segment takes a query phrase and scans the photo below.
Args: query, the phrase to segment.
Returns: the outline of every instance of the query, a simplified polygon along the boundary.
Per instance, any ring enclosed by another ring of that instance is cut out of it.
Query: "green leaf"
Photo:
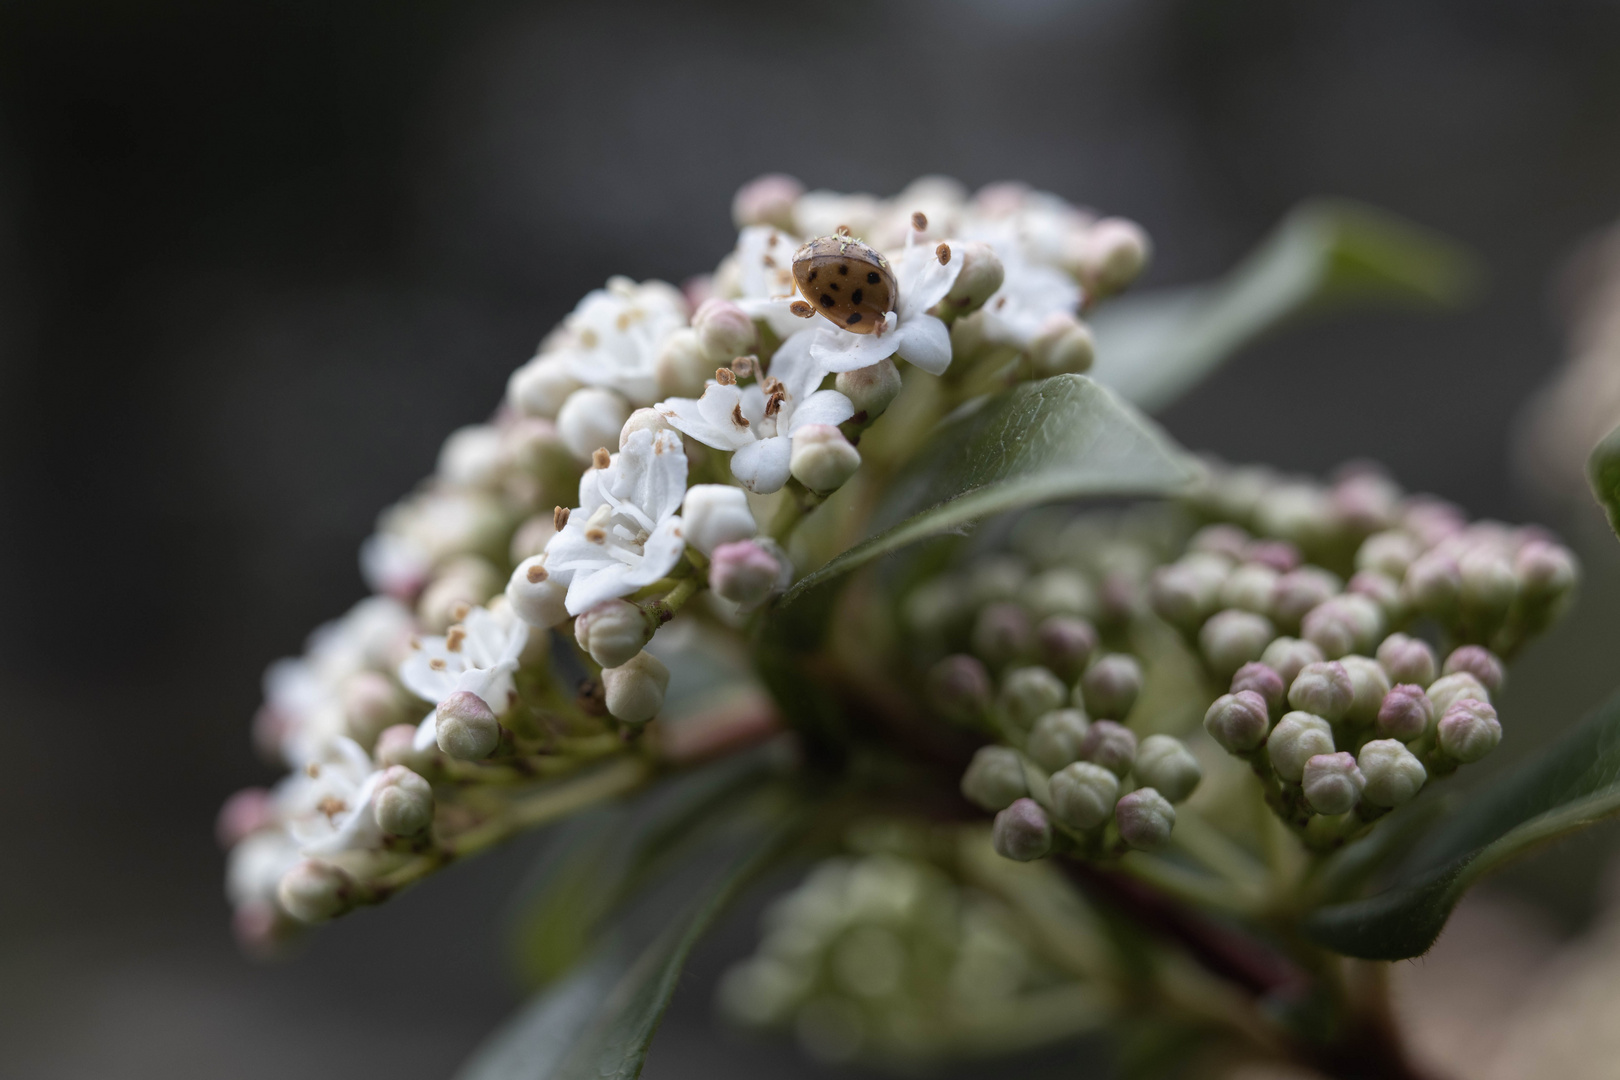
[[[891,487],[877,533],[800,580],[782,599],[785,607],[822,584],[920,540],[959,530],[979,519],[1044,503],[1097,495],[1166,494],[1192,480],[1196,471],[1188,456],[1153,423],[1095,381],[1075,374],[1023,384],[985,400],[975,411],[942,424]]]
[[[1297,206],[1253,253],[1216,283],[1150,292],[1111,301],[1091,318],[1098,356],[1091,375],[1150,413],[1162,410],[1261,334],[1298,315],[1327,309],[1372,304],[1453,305],[1465,298],[1479,275],[1473,258],[1456,244],[1392,215],[1348,201],[1322,199]]]
[[[640,1074],[652,1039],[693,947],[722,911],[781,851],[805,821],[801,802],[785,787],[760,791],[656,886],[639,894],[618,919],[614,931],[582,966],[530,1002],[489,1039],[458,1073],[458,1080],[629,1080]]]
[[[1597,444],[1590,455],[1587,468],[1589,482],[1598,501],[1605,510],[1612,528],[1620,537],[1620,426],[1618,426]]]
[[[1368,899],[1321,907],[1306,918],[1304,930],[1316,942],[1354,957],[1392,960],[1419,956],[1433,944],[1462,894],[1484,875],[1536,847],[1589,826],[1620,811],[1620,696],[1614,698],[1536,759],[1469,800],[1416,854],[1396,885]]]

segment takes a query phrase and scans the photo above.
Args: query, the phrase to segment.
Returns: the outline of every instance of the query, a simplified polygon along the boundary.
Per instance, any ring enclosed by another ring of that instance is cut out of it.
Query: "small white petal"
[[[767,494],[779,490],[788,480],[791,454],[791,440],[784,435],[758,441],[737,451],[731,459],[731,471],[738,481],[750,490],[760,494]]]
[[[940,375],[949,367],[952,357],[949,332],[942,320],[930,315],[922,314],[913,317],[903,324],[896,334],[897,355],[932,375]]]

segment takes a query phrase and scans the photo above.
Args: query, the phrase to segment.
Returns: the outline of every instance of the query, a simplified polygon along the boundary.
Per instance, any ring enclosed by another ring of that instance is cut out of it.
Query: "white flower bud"
[[[1346,585],[1347,593],[1366,597],[1377,604],[1387,621],[1399,621],[1406,616],[1406,598],[1399,580],[1375,570],[1363,570],[1357,572]]]
[[[356,673],[343,682],[340,693],[346,729],[349,735],[364,746],[371,746],[384,729],[403,720],[405,703],[393,680],[377,671],[365,670]]]
[[[441,446],[435,470],[438,478],[448,484],[457,487],[491,487],[498,483],[506,463],[501,432],[487,424],[475,424],[462,427],[452,432]]]
[[[499,744],[501,729],[497,717],[487,702],[470,691],[459,691],[452,694],[439,704],[436,710],[436,733],[439,748],[450,757],[462,760],[480,760],[489,756]]]
[[[782,576],[782,563],[760,543],[753,540],[741,540],[721,545],[714,550],[709,572],[709,582],[717,595],[740,606],[745,612],[762,604],[771,596]]]
[[[1316,755],[1333,753],[1335,749],[1330,723],[1325,719],[1307,712],[1297,711],[1285,714],[1267,738],[1267,753],[1273,768],[1279,777],[1293,783],[1301,783],[1305,763]]]
[[[886,358],[866,367],[839,373],[835,379],[835,388],[849,399],[855,411],[854,417],[869,422],[882,415],[898,395],[902,387],[902,377],[893,359]]]
[[[531,626],[538,628],[549,628],[557,625],[569,618],[564,605],[567,587],[556,580],[546,568],[544,553],[526,559],[516,567],[506,587],[505,594],[513,612]]]
[[[854,475],[860,464],[860,454],[836,426],[825,424],[806,424],[793,433],[790,461],[790,473],[813,492],[822,493],[837,490]]]
[[[1419,791],[1427,780],[1427,773],[1420,761],[1401,742],[1391,739],[1369,741],[1361,749],[1358,760],[1359,767],[1365,779],[1364,797],[1376,806],[1395,807],[1411,800]]]
[[[1371,724],[1375,719],[1385,697],[1392,687],[1389,678],[1377,661],[1364,656],[1350,655],[1339,658],[1339,662],[1349,676],[1352,688],[1352,700],[1346,714],[1347,719],[1358,724]]]
[[[536,356],[513,373],[508,382],[506,399],[508,404],[520,414],[550,419],[557,417],[564,404],[582,385],[573,375],[569,362],[564,356],[543,354]]]
[[[794,207],[804,192],[803,186],[797,179],[787,175],[774,173],[761,176],[741,186],[734,196],[731,209],[734,223],[739,230],[751,225],[771,225],[790,232],[794,229]]]
[[[379,736],[374,751],[374,758],[381,767],[400,765],[421,774],[432,767],[438,752],[435,746],[425,750],[418,750],[415,745],[417,726],[412,724],[399,724],[387,729]]]
[[[1409,604],[1416,611],[1438,618],[1447,618],[1455,611],[1461,591],[1461,574],[1455,560],[1441,551],[1429,551],[1415,559],[1408,568],[1403,583]]]
[[[663,663],[651,654],[644,651],[637,654],[622,665],[604,670],[602,675],[608,712],[623,723],[637,725],[645,723],[653,718],[662,707],[669,680],[669,671]]]
[[[1123,218],[1111,217],[1099,220],[1086,230],[1079,248],[1077,271],[1088,292],[1095,296],[1106,296],[1120,291],[1133,282],[1144,270],[1150,257],[1151,247],[1148,236],[1138,224]]]
[[[1115,820],[1121,836],[1130,847],[1142,850],[1152,850],[1163,846],[1171,838],[1176,818],[1175,809],[1165,797],[1151,787],[1143,787],[1128,793],[1119,799],[1115,807]]]
[[[1227,608],[1236,608],[1265,615],[1269,614],[1276,585],[1280,575],[1276,569],[1263,563],[1249,562],[1241,565],[1228,576],[1223,585],[1220,595],[1220,604]]]
[[[669,431],[679,443],[680,435],[655,408],[644,407],[633,410],[619,432],[617,447],[621,450],[627,446],[631,435],[640,430],[652,431],[656,437],[658,432]]]
[[[487,560],[476,556],[462,556],[445,565],[434,579],[423,591],[417,602],[417,614],[424,628],[431,632],[442,632],[460,617],[457,613],[464,605],[468,607],[481,605],[501,588],[498,572]]]
[[[543,553],[551,539],[557,534],[554,511],[534,515],[520,524],[513,534],[509,553],[512,563],[522,563]]]
[[[708,379],[714,376],[716,362],[710,359],[695,330],[683,327],[670,332],[660,343],[654,359],[653,371],[659,394],[664,397],[698,397],[703,393]]]
[[[618,446],[620,433],[629,417],[630,409],[624,398],[613,391],[598,387],[587,387],[577,391],[567,399],[557,416],[557,425],[560,438],[569,451],[580,461],[590,462],[596,449]]]
[[[650,640],[658,625],[657,619],[636,605],[619,598],[607,600],[584,612],[575,621],[575,636],[580,646],[603,668],[619,667],[641,651]]]
[[[736,357],[754,353],[757,340],[757,332],[753,321],[738,305],[727,300],[711,298],[702,303],[692,317],[692,327],[708,359],[715,364],[728,363]]]
[[[1137,742],[1135,734],[1123,726],[1112,721],[1103,720],[1092,723],[1081,743],[1080,754],[1082,759],[1105,768],[1122,778],[1128,774],[1134,761],[1137,750]]]
[[[1026,654],[1029,650],[1032,632],[1028,615],[1021,606],[1013,603],[998,602],[988,604],[980,610],[975,620],[970,639],[974,653],[988,663],[999,666]]]
[[[281,878],[277,891],[277,898],[282,908],[296,920],[309,924],[324,922],[346,912],[352,905],[353,879],[339,867],[317,859],[305,859],[292,867]]]
[[[1300,672],[1308,665],[1323,662],[1326,658],[1320,648],[1308,641],[1290,637],[1278,637],[1269,644],[1261,657],[1261,662],[1275,670],[1286,685],[1291,685]]]
[[[1200,625],[1217,607],[1231,564],[1224,556],[1197,551],[1155,571],[1150,584],[1149,599],[1155,611],[1173,625],[1189,631]]]
[[[962,778],[960,788],[963,795],[971,802],[987,811],[1000,811],[1028,794],[1023,762],[1016,750],[1001,746],[984,746],[977,751]]]
[[[1387,636],[1377,649],[1377,659],[1393,682],[1410,683],[1425,687],[1434,681],[1437,673],[1437,660],[1431,647],[1425,642],[1400,633]]]
[[[1446,659],[1443,669],[1445,675],[1463,672],[1473,675],[1492,694],[1500,689],[1505,678],[1505,668],[1501,660],[1488,650],[1478,645],[1464,645],[1454,650]]]
[[[1157,790],[1172,803],[1178,803],[1189,797],[1201,780],[1202,774],[1198,761],[1180,740],[1168,735],[1157,734],[1146,737],[1139,745],[1132,768],[1134,774],[1143,786]]]
[[[1326,491],[1312,482],[1285,481],[1274,486],[1261,497],[1255,508],[1255,523],[1260,534],[1284,538],[1306,549],[1314,549],[1331,540],[1338,526],[1337,514]]]
[[[1331,722],[1340,720],[1346,715],[1354,699],[1354,686],[1344,666],[1334,660],[1306,665],[1290,686],[1288,701],[1294,708],[1320,716]]]
[[[1054,815],[1064,824],[1077,829],[1092,829],[1104,823],[1112,813],[1119,794],[1119,779],[1108,769],[1089,762],[1074,762],[1052,775],[1049,782],[1050,799]]]
[[[395,765],[387,768],[374,796],[373,811],[376,823],[385,834],[406,837],[418,835],[432,824],[434,813],[434,800],[431,786],[423,777],[406,767]]]
[[[1517,593],[1518,580],[1508,559],[1497,551],[1481,546],[1463,554],[1457,563],[1460,581],[1460,603],[1466,618],[1483,624],[1494,625],[1505,617]]]
[[[1365,779],[1354,756],[1345,752],[1315,755],[1305,762],[1302,777],[1303,794],[1310,806],[1320,814],[1333,815],[1345,813],[1354,808],[1365,786]]]
[[[1071,568],[1060,567],[1041,572],[1028,578],[1019,589],[1018,598],[1037,618],[1060,615],[1089,619],[1098,612],[1098,599],[1095,588],[1085,573]]]
[[[1302,635],[1322,649],[1324,655],[1331,659],[1362,650],[1371,651],[1382,635],[1384,624],[1383,611],[1375,601],[1360,594],[1343,594],[1329,599],[1307,613],[1302,620]]]
[[[1253,690],[1243,690],[1221,696],[1211,705],[1204,718],[1204,729],[1218,745],[1232,754],[1244,754],[1256,748],[1265,740],[1269,727],[1269,712],[1266,700]]]
[[[1095,345],[1090,329],[1080,320],[1066,312],[1050,313],[1043,321],[1029,348],[1032,373],[1038,379],[1063,374],[1080,374],[1090,369],[1095,355]]]
[[[1524,544],[1514,557],[1514,568],[1525,601],[1553,610],[1573,592],[1579,578],[1579,567],[1572,553],[1562,545],[1543,539],[1532,539]]]
[[[1411,564],[1422,552],[1422,547],[1411,534],[1397,529],[1373,534],[1364,541],[1358,550],[1355,559],[1355,565],[1358,570],[1373,570],[1384,574],[1397,581],[1402,580]]]
[[[1447,755],[1465,764],[1476,762],[1490,753],[1500,743],[1502,731],[1496,711],[1488,702],[1460,697],[1448,707],[1438,724],[1437,737],[1440,747]]]
[[[708,557],[720,545],[751,538],[757,534],[757,526],[748,504],[746,493],[742,488],[723,484],[696,484],[687,490],[682,507],[682,518],[687,542]]]
[[[1262,662],[1251,662],[1243,665],[1233,676],[1228,689],[1233,694],[1246,690],[1254,692],[1261,697],[1272,715],[1280,715],[1286,701],[1287,685],[1275,669]]]
[[[1340,592],[1341,580],[1330,572],[1314,566],[1303,566],[1280,575],[1272,600],[1271,613],[1274,621],[1285,630],[1297,628],[1307,613]]]
[[[1477,678],[1468,672],[1457,672],[1440,678],[1430,685],[1426,693],[1434,705],[1436,715],[1443,716],[1455,701],[1466,699],[1472,699],[1490,703],[1490,693]]]
[[[1004,281],[1005,272],[1002,262],[990,246],[979,241],[951,243],[952,256],[961,260],[962,265],[954,284],[939,309],[942,316],[963,316],[976,311],[1000,289]]]
[[[1269,619],[1250,611],[1229,609],[1213,616],[1205,623],[1199,634],[1200,649],[1212,673],[1219,679],[1227,680],[1244,664],[1259,659],[1276,634]]]
[[[1435,709],[1422,687],[1411,683],[1401,683],[1392,687],[1381,702],[1376,721],[1376,730],[1381,737],[1409,742],[1423,735],[1435,720]]]
[[[1031,861],[1045,857],[1051,851],[1052,837],[1051,824],[1044,810],[1031,799],[1022,797],[997,814],[993,824],[992,841],[995,851],[1004,857],[1018,861]]]
[[[275,801],[268,789],[251,787],[234,792],[223,805],[216,819],[215,835],[221,846],[228,850],[250,834],[274,825],[277,820]]]
[[[1061,708],[1044,714],[1036,722],[1026,742],[1025,750],[1031,758],[1050,774],[1080,759],[1083,742],[1090,725],[1088,718],[1079,709]]]
[[[1003,677],[998,699],[1000,706],[1009,722],[1019,729],[1028,730],[1039,717],[1062,706],[1069,693],[1065,684],[1047,669],[1036,665],[1009,670]]]
[[[1122,719],[1128,715],[1142,689],[1143,679],[1142,669],[1135,658],[1126,654],[1119,653],[1098,657],[1082,676],[1079,688],[1082,705],[1091,716],[1107,719]]]

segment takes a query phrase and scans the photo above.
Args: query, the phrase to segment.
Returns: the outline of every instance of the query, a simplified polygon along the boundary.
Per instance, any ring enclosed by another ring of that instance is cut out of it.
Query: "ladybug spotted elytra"
[[[896,307],[898,288],[888,261],[882,254],[865,244],[846,235],[840,234],[810,240],[795,253],[792,265],[794,281],[804,300],[793,304],[794,313],[804,317],[819,313],[843,329],[862,334],[872,333],[885,325],[885,315]]]

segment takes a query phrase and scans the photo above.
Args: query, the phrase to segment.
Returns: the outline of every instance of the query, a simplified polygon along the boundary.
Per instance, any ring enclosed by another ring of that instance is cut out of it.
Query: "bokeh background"
[[[1206,279],[1234,263],[1296,200],[1322,192],[1368,200],[1465,241],[1489,273],[1475,305],[1451,315],[1373,314],[1295,329],[1251,350],[1163,419],[1188,446],[1314,472],[1362,455],[1384,459],[1407,486],[1443,493],[1478,515],[1547,519],[1580,545],[1591,578],[1578,620],[1529,654],[1506,702],[1513,755],[1550,736],[1611,689],[1620,574],[1588,508],[1550,501],[1516,480],[1510,442],[1520,407],[1562,356],[1558,271],[1586,235],[1620,214],[1620,8],[1603,0],[1367,0],[1350,6],[1216,0],[929,0],[851,5],[418,3],[9,0],[0,4],[0,816],[0,1077],[443,1077],[520,998],[499,950],[506,901],[541,841],[523,843],[323,932],[291,963],[265,968],[239,958],[230,939],[211,817],[232,789],[270,778],[247,739],[262,667],[363,594],[353,554],[380,509],[428,471],[447,431],[485,416],[542,333],[611,273],[678,280],[711,267],[730,246],[729,195],[745,179],[779,169],[815,185],[888,194],[925,171],[979,183],[1014,177],[1145,223],[1158,245],[1147,287]],[[786,1047],[728,1034],[709,1015],[713,975],[752,938],[747,918],[702,951],[655,1046],[647,1076],[823,1075]],[[1599,833],[1505,876],[1493,888],[1519,897],[1557,932],[1576,932],[1597,904],[1608,836]]]

